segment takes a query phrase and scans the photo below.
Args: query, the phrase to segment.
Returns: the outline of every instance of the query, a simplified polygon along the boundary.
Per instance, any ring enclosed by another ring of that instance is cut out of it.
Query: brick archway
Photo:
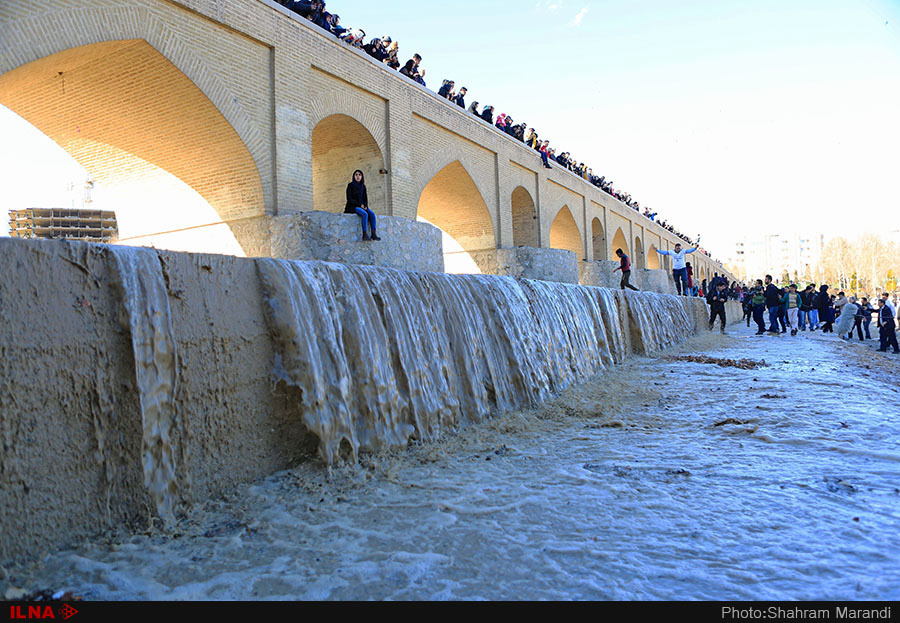
[[[17,70],[29,66],[29,75],[39,62],[55,76],[58,71],[52,66],[62,58],[57,53],[90,47],[92,57],[103,54],[102,44],[116,45],[128,42],[143,41],[170,63],[200,91],[238,136],[255,164],[264,197],[260,213],[273,212],[275,204],[271,137],[256,121],[255,112],[247,108],[247,99],[234,91],[198,52],[185,43],[182,36],[172,30],[171,25],[145,7],[112,5],[103,7],[87,6],[67,10],[49,11],[45,7],[35,14],[28,13],[3,25],[10,28],[4,32],[4,54],[0,56],[0,80],[19,74]]]
[[[661,266],[660,258],[663,257],[658,253],[655,245],[651,243],[650,247],[647,253],[647,260],[646,264],[648,269],[659,269],[663,266]]]
[[[597,261],[610,259],[607,256],[607,249],[605,233],[600,219],[595,217],[592,221],[591,225],[592,235],[593,259]]]
[[[643,244],[639,236],[636,236],[634,243],[634,252],[632,258],[632,263],[635,268],[640,269],[646,268],[646,259],[644,253]]]
[[[513,245],[518,246],[524,246],[539,247],[538,222],[536,207],[531,194],[522,186],[517,186],[512,193],[511,199],[513,230]]]
[[[618,228],[613,238],[611,247],[612,253],[611,257],[614,257],[617,249],[621,248],[625,254],[631,257],[630,246],[621,228]]]
[[[584,246],[582,240],[581,233],[573,216],[567,205],[564,205],[559,211],[553,221],[550,228],[550,244],[551,248],[563,249],[573,251],[579,260],[583,260],[585,257]]]
[[[455,240],[465,252],[488,250],[496,248],[495,235],[492,219],[484,199],[471,175],[459,160],[455,160],[439,170],[428,182],[420,193],[417,208],[417,216],[438,227]]]
[[[379,172],[385,168],[383,154],[375,139],[367,129],[354,118],[341,114],[335,114],[325,118],[316,125],[312,133],[313,204],[315,210],[340,213],[344,211],[347,186],[355,169],[361,170],[365,177],[369,206],[376,214],[387,214],[386,189],[386,178]]]
[[[250,150],[216,105],[183,72],[145,40],[133,39],[90,44],[57,52],[21,66],[0,76],[0,101],[61,146],[100,183],[117,188],[146,187],[148,180],[172,175],[201,196],[225,222],[265,214],[265,198],[260,173]]]

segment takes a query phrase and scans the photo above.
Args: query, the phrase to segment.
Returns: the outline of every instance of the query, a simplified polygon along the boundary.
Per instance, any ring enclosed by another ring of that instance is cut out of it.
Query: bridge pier
[[[483,273],[574,284],[578,284],[578,272],[577,259],[574,252],[561,249],[520,246],[518,247],[479,251],[469,253]]]
[[[358,216],[317,211],[284,214],[279,216],[264,216],[231,223],[232,232],[248,257],[269,257],[297,260],[317,260],[353,264],[375,265],[403,270],[444,272],[441,231],[431,225],[402,217],[377,216],[377,228],[381,241],[361,242],[361,224]]]

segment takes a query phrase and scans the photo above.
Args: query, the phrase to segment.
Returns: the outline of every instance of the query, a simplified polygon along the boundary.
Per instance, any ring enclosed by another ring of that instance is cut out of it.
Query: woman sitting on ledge
[[[353,174],[352,181],[347,185],[346,196],[347,200],[345,208],[345,213],[359,215],[362,223],[362,241],[374,240],[377,241],[382,240],[377,236],[376,229],[376,216],[368,207],[367,191],[364,181],[364,176],[361,170],[356,170]],[[371,231],[371,239],[367,231],[369,228]]]

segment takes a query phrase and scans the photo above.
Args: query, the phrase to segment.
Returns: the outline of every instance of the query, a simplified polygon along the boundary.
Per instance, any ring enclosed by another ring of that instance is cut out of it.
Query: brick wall
[[[596,217],[607,233],[621,227],[633,244],[634,236],[659,238],[661,248],[672,248],[677,238],[580,178],[558,168],[544,169],[534,151],[427,90],[323,32],[271,0],[76,0],[40,2],[5,0],[0,18],[4,34],[0,61],[0,102],[27,114],[43,129],[89,165],[99,180],[140,175],[147,161],[174,174],[203,195],[225,220],[325,207],[334,210],[346,184],[338,170],[376,166],[375,143],[388,174],[377,177],[366,170],[371,202],[378,212],[414,219],[420,207],[436,209],[465,240],[464,247],[518,245],[516,231],[523,231],[513,212],[513,193],[519,185],[529,192],[536,207],[538,244],[551,247],[550,228],[561,207],[566,204],[579,233],[579,257],[596,256],[591,223]],[[339,113],[360,123],[371,139],[357,139],[358,156],[335,146],[320,152],[313,135],[337,136],[329,118]],[[52,121],[56,116],[84,129],[86,123],[108,150],[67,139]],[[440,180],[442,198],[422,197],[431,181],[455,161],[467,172]],[[69,103],[79,70],[90,88],[77,106]],[[66,98],[57,77],[59,69],[68,72]],[[105,64],[111,64],[110,82],[98,79]],[[109,52],[120,50],[129,55],[126,63]],[[412,53],[401,45],[404,58]],[[698,262],[713,267],[706,257]],[[471,197],[473,186],[481,198]]]

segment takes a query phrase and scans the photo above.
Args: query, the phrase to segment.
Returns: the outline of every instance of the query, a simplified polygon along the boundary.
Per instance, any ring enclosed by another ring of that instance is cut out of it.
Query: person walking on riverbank
[[[779,310],[781,303],[782,294],[777,286],[773,283],[773,279],[771,275],[765,275],[765,305],[768,311],[769,317],[769,332],[776,334],[780,333],[778,326],[778,320]]]
[[[697,247],[683,250],[680,243],[676,243],[673,250],[667,251],[656,249],[657,253],[664,256],[668,255],[673,258],[672,272],[678,294],[688,296],[689,294],[689,286],[688,273],[686,263],[686,255],[695,252]]]
[[[631,290],[638,291],[638,289],[629,283],[631,271],[631,265],[629,257],[625,254],[621,248],[618,248],[615,253],[620,259],[620,266],[613,270],[615,271],[622,270],[622,277],[620,283],[621,289],[631,288]]]
[[[842,307],[842,311],[836,320],[836,331],[842,339],[851,339],[852,335],[852,331],[856,316],[859,310],[855,297],[851,295],[846,301]]]
[[[720,281],[717,285],[715,291],[710,292],[707,296],[707,302],[710,306],[709,330],[713,329],[716,317],[720,317],[720,333],[726,334],[726,319],[725,304],[728,300],[727,285],[724,281]]]
[[[763,335],[765,332],[765,322],[764,315],[766,298],[763,285],[763,281],[758,279],[755,286],[751,290],[749,294],[753,312],[753,316],[758,328],[756,335]]]
[[[864,329],[865,337],[866,341],[872,339],[870,333],[870,327],[871,317],[877,310],[872,307],[867,297],[863,297],[861,300],[860,309],[858,316],[859,320],[857,324],[860,329]],[[860,335],[860,340],[864,339]]]
[[[878,313],[880,337],[880,352],[886,352],[888,347],[891,346],[894,354],[900,354],[900,347],[897,340],[894,315],[884,298],[878,300],[879,314]]]
[[[796,284],[791,283],[781,302],[786,311],[788,322],[791,328],[791,335],[796,336],[799,329],[799,313],[802,302],[800,294],[798,293]]]
[[[824,333],[833,332],[834,313],[830,297],[828,294],[828,285],[824,284],[820,286],[818,295],[814,298],[814,307],[818,313],[818,320],[823,323],[822,332]]]

